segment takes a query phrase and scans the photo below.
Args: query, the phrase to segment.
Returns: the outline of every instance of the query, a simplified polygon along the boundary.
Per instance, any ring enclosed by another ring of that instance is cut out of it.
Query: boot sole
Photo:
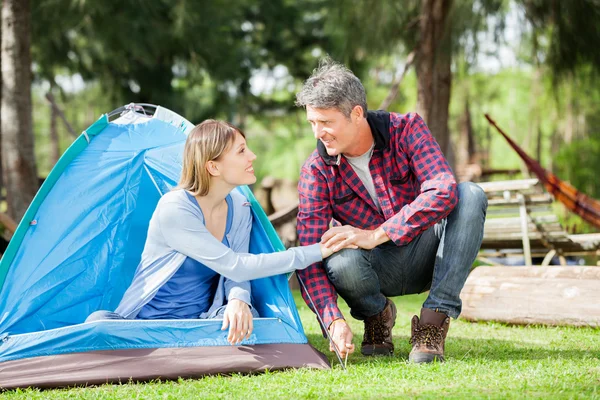
[[[433,354],[423,353],[418,353],[416,354],[410,354],[409,357],[409,361],[415,363],[426,363],[439,362],[443,362],[445,361],[444,356],[437,355]]]
[[[361,348],[361,354],[365,356],[393,356],[393,349],[390,350],[386,349],[367,349]]]

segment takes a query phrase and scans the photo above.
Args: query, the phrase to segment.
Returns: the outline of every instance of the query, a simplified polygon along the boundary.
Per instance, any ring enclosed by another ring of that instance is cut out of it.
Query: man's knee
[[[325,269],[329,278],[335,286],[340,285],[347,286],[362,276],[361,270],[370,264],[365,256],[365,251],[360,249],[342,249],[326,259],[324,262]]]
[[[480,186],[471,182],[463,182],[457,185],[459,201],[458,205],[461,209],[461,214],[463,211],[480,212],[486,213],[488,202],[486,194]]]

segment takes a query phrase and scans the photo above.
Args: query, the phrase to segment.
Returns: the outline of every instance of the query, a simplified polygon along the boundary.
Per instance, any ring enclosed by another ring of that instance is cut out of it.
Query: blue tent
[[[114,310],[131,281],[141,256],[150,218],[160,197],[177,183],[180,174],[184,142],[192,124],[180,116],[162,107],[132,105],[123,111],[104,115],[85,131],[66,151],[43,184],[18,227],[0,263],[0,388],[33,386],[46,387],[161,378],[195,377],[215,373],[248,372],[296,367],[329,368],[327,360],[309,345],[284,275],[252,281],[253,303],[262,317],[255,320],[253,335],[240,346],[230,346],[226,340],[227,332],[220,329],[221,322],[213,320],[141,320],[82,322],[95,310]],[[240,187],[251,203],[254,217],[250,248],[252,253],[274,252],[284,247],[249,188]],[[119,117],[110,122],[112,114]]]

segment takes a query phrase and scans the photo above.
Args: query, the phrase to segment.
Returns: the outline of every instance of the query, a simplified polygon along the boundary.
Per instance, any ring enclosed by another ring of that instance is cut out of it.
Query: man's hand
[[[330,247],[325,246],[321,241],[320,244],[321,255],[323,259],[324,259],[330,256],[337,251],[341,250],[343,248],[347,248],[356,249],[359,247],[355,245],[350,245],[341,247],[334,249]]]
[[[330,335],[332,339],[332,343],[330,343],[330,351],[334,351],[333,344],[337,347],[339,352],[342,357],[346,357],[346,354],[351,354],[354,352],[355,348],[354,344],[352,344],[353,334],[349,326],[344,319],[337,319],[330,325],[328,330]]]
[[[332,227],[321,237],[321,243],[335,252],[343,248],[350,248],[354,246],[365,249],[372,249],[381,244],[390,240],[390,239],[381,227],[374,230],[364,230],[347,225],[344,226]]]
[[[227,339],[229,343],[233,345],[241,343],[242,339],[249,338],[253,330],[253,317],[249,305],[242,301],[237,299],[233,299],[228,302],[223,317],[223,322],[221,330],[225,330],[229,325],[229,333]]]

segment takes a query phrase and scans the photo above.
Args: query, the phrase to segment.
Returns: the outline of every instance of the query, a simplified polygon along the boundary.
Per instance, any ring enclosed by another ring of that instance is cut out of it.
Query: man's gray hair
[[[358,105],[362,107],[365,117],[367,112],[366,93],[364,87],[359,79],[347,68],[344,65],[337,63],[328,56],[320,60],[318,68],[315,69],[310,77],[305,81],[301,90],[296,96],[296,106],[304,107],[309,106],[316,108],[327,109],[335,108],[349,118],[353,108]]]

